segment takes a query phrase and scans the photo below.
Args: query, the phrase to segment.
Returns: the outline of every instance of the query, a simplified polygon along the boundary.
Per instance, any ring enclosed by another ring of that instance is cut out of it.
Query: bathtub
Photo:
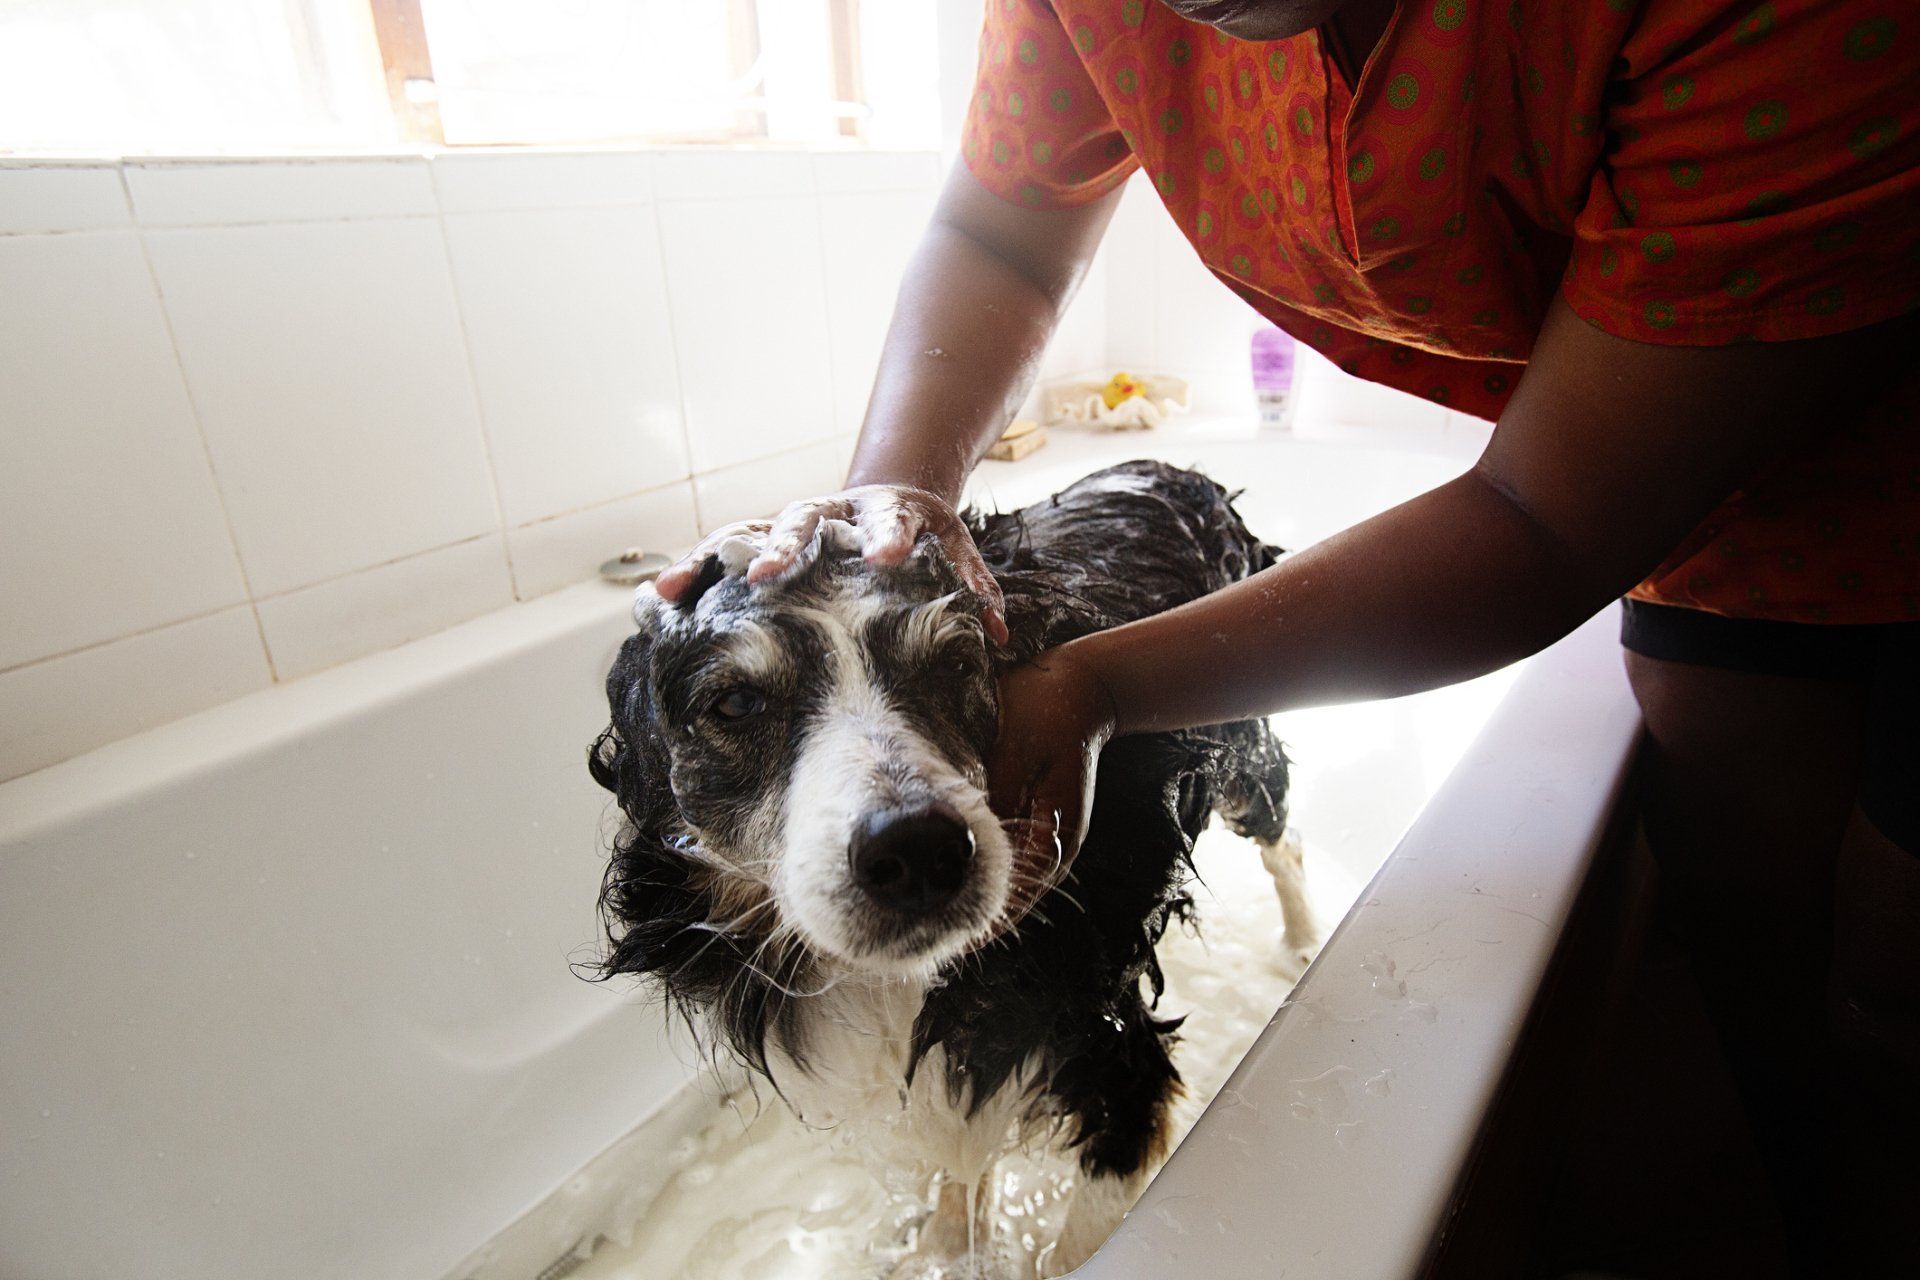
[[[608,804],[584,772],[584,748],[605,721],[599,681],[629,625],[627,591],[590,583],[194,716],[0,786],[0,1168],[0,1277],[220,1280],[269,1276],[484,1280],[563,1275],[570,1252],[644,1203],[665,1146],[709,1115],[719,1091],[655,1010],[625,989],[584,982],[569,967],[593,954]],[[1079,1274],[1099,1280],[1146,1275],[1404,1276],[1435,1268],[1469,1214],[1533,1018],[1607,842],[1638,727],[1605,616],[1517,671],[1416,698],[1281,718],[1298,764],[1295,816],[1317,858],[1363,890],[1307,975],[1116,1236]],[[1467,455],[1265,438],[1233,424],[1185,423],[1143,436],[1063,436],[1026,462],[983,466],[975,496],[1014,506],[1111,460],[1157,455],[1249,488],[1242,509],[1264,537],[1297,547],[1448,478]]]

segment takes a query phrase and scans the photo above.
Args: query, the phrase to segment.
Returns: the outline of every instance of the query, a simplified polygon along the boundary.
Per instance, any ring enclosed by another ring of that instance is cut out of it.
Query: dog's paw
[[[916,1254],[900,1261],[888,1274],[886,1280],[1015,1280],[1016,1274],[1004,1262],[983,1254],[970,1258],[964,1255],[956,1257]]]
[[[1300,945],[1282,936],[1273,955],[1273,966],[1278,973],[1290,982],[1298,982],[1319,951],[1319,946],[1317,942],[1306,945]]]

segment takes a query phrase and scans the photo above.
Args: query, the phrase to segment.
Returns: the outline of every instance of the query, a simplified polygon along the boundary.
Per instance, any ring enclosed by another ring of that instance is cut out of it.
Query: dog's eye
[[[734,689],[720,696],[712,705],[712,714],[718,719],[725,722],[737,722],[754,716],[765,710],[767,704],[764,695],[752,689]]]

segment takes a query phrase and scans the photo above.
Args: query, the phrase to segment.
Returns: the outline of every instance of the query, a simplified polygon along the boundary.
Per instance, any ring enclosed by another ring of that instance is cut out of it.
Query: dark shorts
[[[1821,625],[1731,618],[1696,610],[1626,599],[1622,619],[1622,646],[1649,658],[1759,674],[1861,683],[1869,689],[1866,755],[1859,804],[1864,815],[1894,843],[1920,856],[1920,622],[1871,625]]]

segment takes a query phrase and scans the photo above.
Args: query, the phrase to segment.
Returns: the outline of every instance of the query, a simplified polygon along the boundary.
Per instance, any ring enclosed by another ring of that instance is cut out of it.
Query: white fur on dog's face
[[[652,642],[652,706],[671,758],[670,779],[676,802],[703,855],[741,878],[740,897],[772,898],[773,930],[786,930],[855,971],[887,976],[927,976],[985,936],[1007,905],[1012,867],[1011,845],[987,804],[983,763],[996,717],[992,674],[979,621],[935,551],[923,550],[900,569],[875,571],[828,546],[825,562],[790,583],[749,588],[739,574],[743,556],[722,557],[723,578],[705,591],[691,610],[666,606],[644,589],[635,616]],[[961,816],[976,848],[965,883],[951,904],[927,916],[906,917],[876,905],[853,883],[850,851],[856,833],[871,815],[938,803]],[[746,717],[716,713],[758,707]]]

